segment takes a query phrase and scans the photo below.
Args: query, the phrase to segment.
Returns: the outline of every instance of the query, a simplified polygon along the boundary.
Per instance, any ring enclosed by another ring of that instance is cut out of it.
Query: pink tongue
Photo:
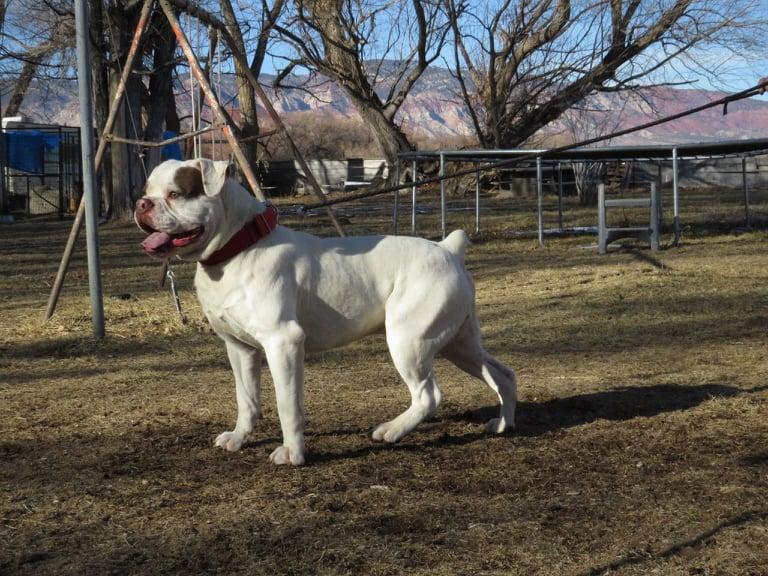
[[[164,232],[154,232],[147,237],[141,244],[141,245],[145,251],[151,253],[166,252],[172,249],[172,237],[168,234]]]

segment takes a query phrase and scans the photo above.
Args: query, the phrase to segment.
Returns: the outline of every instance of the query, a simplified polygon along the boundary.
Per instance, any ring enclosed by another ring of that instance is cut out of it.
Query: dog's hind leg
[[[472,315],[466,319],[458,333],[446,346],[442,351],[443,356],[465,372],[485,382],[497,395],[500,401],[500,410],[499,417],[491,419],[486,425],[486,431],[490,433],[501,433],[506,430],[514,427],[514,423],[517,395],[516,378],[513,370],[489,354],[482,346],[480,329],[476,316]]]
[[[371,437],[376,441],[397,442],[437,409],[441,399],[441,393],[434,374],[433,367],[434,352],[430,343],[416,339],[402,331],[387,331],[387,341],[392,358],[396,368],[408,387],[411,394],[411,405],[407,410],[392,420],[384,423],[375,428]]]

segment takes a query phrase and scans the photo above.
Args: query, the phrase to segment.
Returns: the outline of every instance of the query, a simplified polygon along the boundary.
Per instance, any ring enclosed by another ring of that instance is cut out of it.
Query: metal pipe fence
[[[757,213],[760,222],[766,222],[768,205],[768,156],[756,155],[684,157],[676,152],[670,159],[608,160],[552,160],[543,157],[529,164],[498,170],[493,179],[481,170],[483,163],[493,159],[473,160],[462,157],[452,160],[449,153],[440,154],[434,159],[405,158],[404,162],[409,171],[411,198],[398,196],[397,216],[411,210],[410,234],[444,237],[452,228],[461,227],[472,233],[500,233],[511,236],[533,236],[542,244],[547,236],[571,233],[597,233],[597,204],[581,202],[577,192],[578,188],[596,191],[599,183],[609,180],[612,170],[622,176],[609,193],[628,197],[647,194],[647,185],[654,182],[659,188],[660,213],[666,217],[673,244],[679,240],[684,225],[727,224],[734,228],[749,227]],[[419,169],[428,171],[437,169],[440,176],[450,176],[452,167],[463,171],[466,164],[474,166],[474,178],[465,177],[462,185],[449,186],[450,179],[442,180],[439,185],[419,186]],[[359,200],[339,208],[341,214],[374,214],[376,205],[387,205],[385,198]],[[392,210],[392,225],[386,228],[376,224],[376,232],[400,233],[399,226],[395,226],[394,204],[389,204]],[[617,217],[631,220],[636,215],[630,208],[618,211]]]
[[[545,150],[483,151],[451,151],[417,152],[402,155],[401,161],[410,165],[411,185],[411,234],[417,233],[417,214],[426,221],[418,227],[426,236],[436,233],[429,226],[430,215],[439,212],[440,236],[444,237],[451,228],[459,225],[469,232],[502,232],[509,235],[535,234],[541,245],[546,235],[568,233],[596,233],[597,216],[594,206],[582,201],[586,189],[596,191],[598,183],[605,180],[612,169],[629,172],[616,187],[615,194],[625,194],[634,186],[654,181],[662,192],[659,198],[662,216],[666,207],[672,207],[667,221],[671,222],[672,244],[679,242],[684,216],[686,224],[711,224],[750,228],[757,213],[761,223],[766,221],[768,181],[768,141],[758,140],[750,147],[748,142],[714,144],[658,147],[615,148],[617,158],[611,158],[611,148],[593,149],[594,158],[582,157],[547,159]],[[460,193],[449,193],[446,178],[439,181],[439,205],[429,202],[434,186],[419,186],[418,170],[436,164],[440,178],[450,177],[452,170],[467,173],[466,165],[474,166],[475,175],[473,185],[455,186]],[[503,158],[529,154],[541,152],[534,160],[517,166],[496,169],[496,179],[481,184],[481,168]],[[473,226],[466,216],[454,216],[470,210],[475,214]],[[626,218],[632,214],[629,210],[619,216]],[[581,198],[577,197],[576,188],[580,188]],[[400,202],[399,211],[407,209]],[[481,231],[481,214],[484,223]]]

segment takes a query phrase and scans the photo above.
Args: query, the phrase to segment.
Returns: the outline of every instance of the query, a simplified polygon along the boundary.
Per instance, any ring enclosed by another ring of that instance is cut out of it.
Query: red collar
[[[220,264],[234,257],[271,233],[278,226],[278,211],[273,205],[267,204],[265,211],[259,214],[252,220],[247,223],[221,248],[213,253],[205,260],[200,261],[201,265],[208,266]]]

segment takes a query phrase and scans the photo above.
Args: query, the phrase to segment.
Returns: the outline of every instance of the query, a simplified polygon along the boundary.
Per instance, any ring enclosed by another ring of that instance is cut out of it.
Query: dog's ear
[[[229,174],[230,163],[227,161],[214,161],[207,159],[197,159],[202,177],[204,191],[207,196],[215,196],[220,192]]]

